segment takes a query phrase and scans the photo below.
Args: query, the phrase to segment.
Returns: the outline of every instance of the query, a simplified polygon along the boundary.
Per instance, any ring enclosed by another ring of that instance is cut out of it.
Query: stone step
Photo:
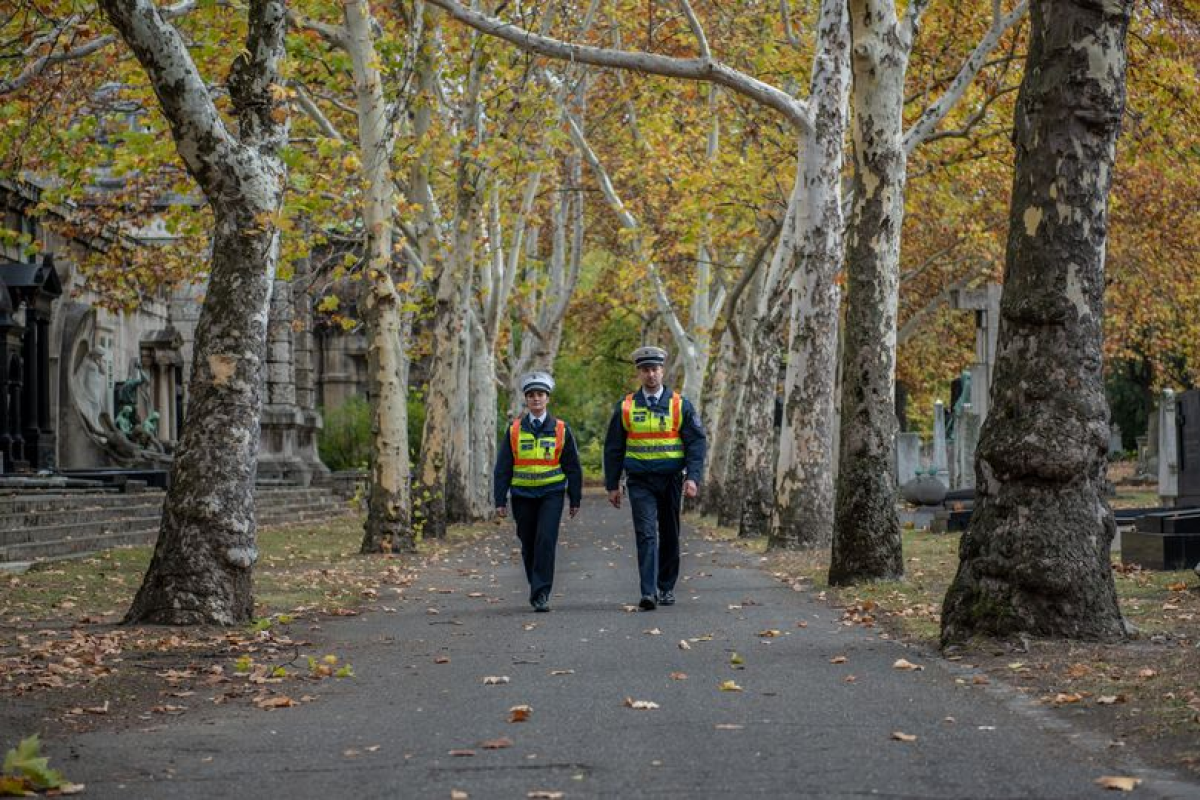
[[[72,493],[56,492],[0,497],[0,563],[25,563],[83,555],[117,545],[153,543],[159,529],[164,493],[153,491],[125,494],[105,492]],[[352,513],[349,504],[332,495],[326,487],[259,487],[255,497],[256,523],[261,527],[328,520]]]
[[[83,523],[98,525],[118,520],[134,517],[140,518],[147,517],[157,518],[161,515],[162,503],[161,497],[152,500],[120,506],[87,507],[79,506],[70,506],[59,510],[16,513],[0,516],[0,536],[9,531],[18,531],[30,528],[40,528]]]
[[[0,546],[82,539],[93,535],[113,533],[128,529],[141,529],[147,527],[157,527],[160,521],[160,514],[156,513],[137,516],[126,516],[102,521],[87,521],[31,527],[9,530],[0,530]]]
[[[11,545],[0,547],[0,562],[23,562],[38,561],[56,558],[88,555],[111,547],[152,544],[158,534],[158,522],[153,522],[144,527],[132,527],[117,532],[94,533],[73,538]]]
[[[133,503],[156,502],[161,503],[164,495],[161,491],[151,490],[137,493],[95,492],[72,494],[50,493],[46,494],[38,493],[0,497],[0,518],[15,514],[54,512],[70,509],[78,509],[123,507]]]

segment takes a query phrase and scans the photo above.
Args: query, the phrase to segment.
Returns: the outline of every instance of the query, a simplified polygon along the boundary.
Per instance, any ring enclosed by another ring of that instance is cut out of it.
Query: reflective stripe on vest
[[[514,422],[510,430],[510,439],[514,460],[514,467],[511,485],[519,487],[542,487],[563,483],[567,480],[559,463],[565,440],[565,423],[561,420],[556,420],[554,436],[537,436],[523,429],[521,425],[522,418],[518,417]]]
[[[644,407],[635,407],[633,394],[627,395],[622,404],[621,414],[623,426],[626,432],[625,459],[641,462],[662,461],[683,462],[685,455],[680,431],[682,424],[682,397],[677,391],[671,395],[668,414],[657,414]]]

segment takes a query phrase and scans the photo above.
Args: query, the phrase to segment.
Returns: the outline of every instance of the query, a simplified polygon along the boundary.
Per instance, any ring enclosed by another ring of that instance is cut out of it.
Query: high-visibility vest
[[[544,434],[537,436],[521,427],[522,418],[518,417],[513,423],[510,432],[510,439],[514,460],[514,467],[511,485],[517,487],[541,487],[564,483],[566,479],[560,464],[560,459],[565,439],[565,423],[561,420],[556,420],[553,436]]]
[[[627,462],[638,462],[649,467],[650,462],[668,462],[672,466],[682,467],[685,456],[683,443],[680,433],[682,422],[682,396],[675,391],[670,398],[668,414],[655,413],[644,407],[637,407],[634,403],[634,394],[627,395],[622,403],[621,414],[622,422],[626,435],[625,457]]]

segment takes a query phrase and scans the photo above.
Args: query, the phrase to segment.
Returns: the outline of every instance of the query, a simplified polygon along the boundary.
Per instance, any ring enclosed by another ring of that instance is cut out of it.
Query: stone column
[[[943,403],[939,400],[934,403],[934,419],[932,451],[932,465],[935,474],[948,489],[950,486],[950,480],[947,457],[947,440],[945,410]]]
[[[1158,410],[1158,490],[1161,505],[1173,506],[1179,493],[1178,472],[1179,458],[1176,419],[1176,405],[1175,392],[1170,389],[1163,389]]]

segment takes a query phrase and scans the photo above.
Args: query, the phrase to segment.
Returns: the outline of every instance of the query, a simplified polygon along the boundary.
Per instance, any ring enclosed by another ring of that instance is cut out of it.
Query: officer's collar
[[[671,396],[670,391],[664,384],[659,390],[657,396],[660,400]],[[650,395],[643,387],[640,391],[644,402],[648,399]]]
[[[551,414],[547,408],[542,424],[544,426],[548,426],[552,424],[556,421],[552,414]],[[525,422],[531,424],[535,418],[530,411],[525,414]]]

